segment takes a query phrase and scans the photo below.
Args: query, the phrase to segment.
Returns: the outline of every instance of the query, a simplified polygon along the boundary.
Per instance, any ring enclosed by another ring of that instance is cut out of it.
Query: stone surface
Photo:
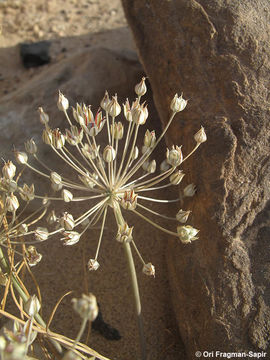
[[[230,351],[251,350],[256,351],[269,349],[270,312],[269,281],[269,251],[270,247],[269,192],[269,129],[270,5],[268,0],[227,1],[219,0],[207,1],[179,0],[159,2],[139,0],[122,0],[127,18],[134,35],[141,59],[152,86],[156,106],[164,124],[168,117],[168,107],[174,94],[184,92],[184,97],[190,99],[187,109],[179,115],[169,133],[168,142],[183,144],[183,150],[186,154],[194,145],[193,135],[201,124],[207,129],[208,141],[183,167],[188,174],[189,180],[196,183],[198,190],[197,196],[185,205],[193,211],[192,224],[200,230],[200,240],[190,246],[177,247],[174,241],[169,243],[167,257],[175,311],[181,334],[191,360],[196,350],[219,350]]]

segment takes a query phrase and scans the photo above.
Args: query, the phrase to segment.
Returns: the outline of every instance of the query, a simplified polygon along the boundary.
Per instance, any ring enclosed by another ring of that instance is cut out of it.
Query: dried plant
[[[98,310],[96,300],[93,294],[83,295],[82,299],[73,299],[74,308],[83,319],[81,328],[75,341],[53,332],[48,328],[62,297],[53,310],[49,320],[46,324],[39,313],[41,305],[40,300],[40,290],[30,269],[41,261],[42,255],[37,252],[36,248],[32,245],[33,234],[41,236],[43,231],[41,227],[33,228],[46,215],[49,204],[48,200],[44,198],[40,207],[35,211],[27,212],[29,204],[34,198],[34,185],[29,186],[25,184],[20,188],[19,183],[21,172],[16,177],[16,166],[9,160],[2,168],[2,177],[0,181],[0,286],[5,290],[1,292],[0,305],[0,315],[15,321],[11,330],[3,328],[4,334],[0,336],[0,359],[5,360],[30,360],[35,358],[28,356],[30,348],[39,333],[44,339],[48,339],[58,355],[62,353],[62,345],[68,350],[62,359],[89,359],[88,354],[103,360],[109,360],[85,345],[78,343],[87,322],[95,320]],[[20,275],[25,266],[35,283],[39,299],[35,295],[30,296],[23,279]],[[9,294],[14,301],[23,319],[18,318],[5,310]],[[19,300],[15,295],[14,288],[19,296]],[[32,244],[27,247],[27,242]]]
[[[123,110],[126,126],[120,121],[116,121],[121,112],[121,107],[118,102],[116,95],[110,98],[107,92],[101,102],[98,110],[94,116],[90,105],[78,104],[72,110],[73,120],[68,114],[69,100],[59,91],[58,107],[64,114],[69,125],[64,134],[59,128],[53,129],[49,126],[49,115],[39,108],[40,120],[44,127],[42,139],[63,162],[69,165],[76,177],[63,176],[43,162],[37,155],[37,146],[32,138],[25,144],[26,152],[15,151],[17,161],[50,181],[52,189],[57,195],[43,197],[41,194],[36,194],[33,188],[25,186],[21,189],[21,196],[37,198],[46,201],[62,200],[67,203],[80,202],[85,204],[85,211],[75,219],[71,213],[65,212],[58,217],[53,209],[47,218],[48,223],[55,226],[53,230],[39,226],[34,233],[37,242],[41,242],[56,234],[60,234],[63,244],[69,246],[76,244],[87,230],[96,225],[100,221],[101,225],[97,248],[94,256],[89,259],[87,268],[91,271],[99,268],[98,256],[108,213],[110,210],[114,215],[118,229],[115,239],[123,245],[128,261],[138,317],[142,355],[142,359],[146,359],[146,353],[141,314],[141,305],[136,273],[133,260],[132,247],[142,264],[142,271],[147,275],[155,276],[155,269],[152,263],[145,262],[136,245],[133,236],[133,229],[126,221],[122,211],[128,211],[138,216],[157,228],[170,235],[178,237],[180,241],[186,244],[198,239],[197,235],[199,231],[191,226],[185,224],[191,211],[180,209],[174,220],[180,222],[175,231],[164,228],[146,216],[145,212],[167,219],[171,218],[146,206],[146,202],[157,202],[166,204],[179,201],[179,198],[171,200],[154,198],[144,194],[156,190],[179,185],[184,176],[183,171],[179,169],[182,163],[187,160],[207,138],[203,127],[194,135],[195,143],[193,150],[184,157],[181,146],[173,146],[167,151],[158,173],[156,161],[151,156],[162,139],[177,113],[185,109],[187,102],[183,97],[176,94],[171,103],[171,115],[161,135],[157,138],[155,131],[146,130],[144,137],[144,143],[140,152],[137,143],[138,133],[141,126],[145,124],[148,117],[148,110],[145,102],[141,102],[141,98],[146,92],[145,77],[141,82],[134,87],[138,98],[130,105],[128,98],[123,105]],[[106,127],[108,142],[102,149],[97,139],[99,134]],[[194,184],[190,184],[183,191],[183,196],[193,196],[195,192]],[[30,154],[38,165],[34,165],[28,158]],[[84,225],[83,230],[79,231],[79,225]]]

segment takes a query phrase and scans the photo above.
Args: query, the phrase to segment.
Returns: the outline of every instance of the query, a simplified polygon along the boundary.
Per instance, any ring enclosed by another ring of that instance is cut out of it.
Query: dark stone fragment
[[[51,59],[49,54],[49,50],[51,43],[52,42],[46,41],[40,41],[42,42],[32,43],[24,43],[20,44],[20,53],[23,65],[26,68],[38,67],[49,63]]]

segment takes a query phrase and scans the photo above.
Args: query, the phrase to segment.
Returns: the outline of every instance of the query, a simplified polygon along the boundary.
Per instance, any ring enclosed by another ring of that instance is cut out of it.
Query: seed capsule
[[[196,229],[191,226],[187,225],[183,226],[179,226],[177,227],[177,231],[179,238],[182,243],[186,244],[198,239],[199,238],[195,236],[198,234],[199,230]]]
[[[143,77],[140,83],[138,83],[135,87],[135,92],[138,96],[142,96],[147,92],[147,88],[145,82],[146,78],[144,77]]]
[[[201,128],[194,136],[194,138],[197,143],[198,144],[202,143],[206,141],[207,141],[207,137],[203,127],[201,127]]]
[[[96,271],[99,267],[100,265],[97,260],[93,259],[90,259],[88,262],[87,267],[88,265],[88,270],[91,271]]]
[[[148,264],[144,264],[143,269],[142,268],[143,273],[149,276],[151,276],[155,277],[155,268],[153,264],[151,263],[146,263]]]
[[[175,112],[179,112],[184,110],[187,104],[187,101],[182,98],[182,94],[179,98],[178,95],[179,94],[176,94],[173,99],[170,106],[172,111]]]

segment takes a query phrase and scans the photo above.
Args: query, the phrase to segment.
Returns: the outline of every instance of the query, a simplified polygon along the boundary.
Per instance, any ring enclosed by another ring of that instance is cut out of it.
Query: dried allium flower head
[[[11,161],[7,161],[2,168],[2,172],[3,176],[0,180],[0,250],[1,252],[8,247],[10,252],[12,246],[18,244],[18,243],[23,244],[25,240],[30,238],[27,244],[33,244],[47,239],[48,235],[47,229],[39,228],[33,229],[33,226],[46,214],[49,203],[42,199],[43,203],[37,210],[26,214],[29,204],[33,199],[38,197],[35,193],[35,189],[34,184],[19,186],[20,173],[16,178],[16,167]],[[36,265],[41,260],[42,255],[37,252],[34,246],[31,246],[25,250],[25,257],[29,265],[32,266]],[[26,159],[25,154],[17,151],[15,151],[15,155],[19,163],[22,164],[21,158]],[[17,249],[15,253],[20,253]]]
[[[52,129],[49,125],[49,116],[40,108],[40,119],[45,128],[42,136],[43,140],[76,175],[77,181],[52,170],[38,158],[35,144],[30,139],[26,144],[27,151],[43,166],[42,170],[30,164],[28,159],[20,153],[19,160],[32,170],[43,176],[51,181],[52,189],[56,192],[61,190],[61,196],[48,196],[46,200],[62,200],[66,202],[83,202],[87,205],[85,211],[77,218],[66,211],[61,217],[56,217],[54,212],[49,215],[48,222],[58,226],[55,231],[50,232],[45,228],[36,228],[35,235],[37,240],[42,241],[53,234],[62,233],[62,240],[64,245],[72,245],[77,243],[85,232],[101,220],[101,229],[96,254],[88,262],[88,270],[98,270],[99,264],[97,260],[107,216],[108,210],[113,211],[118,228],[116,239],[123,244],[132,244],[142,263],[144,273],[154,275],[154,266],[150,263],[145,263],[134,242],[133,235],[137,230],[128,226],[122,213],[122,209],[133,213],[164,232],[178,237],[182,242],[186,243],[196,239],[196,231],[187,226],[177,227],[177,232],[166,229],[156,223],[146,216],[145,211],[164,218],[170,218],[158,212],[155,212],[145,205],[148,201],[166,204],[179,201],[179,199],[157,199],[146,195],[150,191],[180,184],[185,174],[178,167],[207,139],[203,127],[195,135],[195,144],[193,150],[184,157],[181,144],[173,145],[164,155],[165,160],[162,162],[159,174],[152,155],[177,113],[185,109],[187,102],[182,96],[175,95],[170,106],[172,111],[170,119],[158,138],[154,130],[146,130],[143,145],[140,152],[137,143],[138,134],[141,126],[146,123],[148,116],[147,104],[141,102],[141,96],[145,94],[147,90],[144,77],[141,82],[135,86],[135,91],[138,97],[130,104],[128,98],[123,106],[124,122],[116,120],[122,111],[116,95],[111,98],[107,92],[101,102],[100,107],[94,114],[91,107],[84,104],[77,104],[72,110],[72,116],[74,120],[68,115],[69,100],[59,91],[58,108],[63,112],[70,127],[63,132],[59,129]],[[25,186],[22,190],[24,199],[38,198],[42,196],[34,194],[34,189]],[[2,170],[7,181],[12,181],[14,174],[14,168],[10,163]],[[105,126],[107,134],[107,143],[104,147],[98,143],[98,136]],[[189,212],[181,210],[174,220],[184,223],[188,219]],[[195,188],[192,183],[184,189],[184,196],[192,196],[195,192]],[[8,205],[10,209],[16,208],[16,201],[10,198]],[[83,231],[78,229],[78,225],[84,225]]]

